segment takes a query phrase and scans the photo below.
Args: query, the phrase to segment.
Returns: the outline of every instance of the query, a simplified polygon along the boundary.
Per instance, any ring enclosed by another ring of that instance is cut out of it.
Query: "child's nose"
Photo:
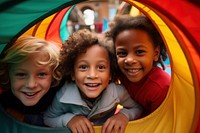
[[[129,56],[123,61],[127,64],[131,64],[136,63],[136,59],[134,57],[130,56]]]
[[[33,88],[37,86],[37,83],[35,78],[33,77],[35,76],[30,76],[27,80],[26,87],[31,88]]]
[[[97,78],[98,77],[97,70],[96,72],[95,68],[91,68],[93,69],[90,69],[87,75],[87,78]]]

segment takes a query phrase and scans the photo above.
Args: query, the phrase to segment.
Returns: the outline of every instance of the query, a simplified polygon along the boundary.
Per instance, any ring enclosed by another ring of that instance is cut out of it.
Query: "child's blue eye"
[[[24,73],[20,72],[22,73],[15,73],[15,77],[22,79],[26,77],[27,75],[28,74]]]
[[[38,77],[42,78],[46,78],[45,77],[47,74],[43,72],[41,73],[40,74],[39,72]]]

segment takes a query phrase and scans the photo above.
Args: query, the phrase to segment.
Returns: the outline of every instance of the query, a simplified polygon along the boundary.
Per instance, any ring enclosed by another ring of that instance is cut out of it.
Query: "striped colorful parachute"
[[[168,94],[165,100],[160,107],[151,114],[144,118],[134,121],[129,122],[125,132],[130,133],[134,132],[138,133],[155,132],[169,133],[173,132],[177,133],[200,132],[200,56],[200,2],[190,0],[179,0],[175,1],[171,0],[123,0],[128,3],[129,3],[140,10],[143,13],[151,19],[161,33],[166,45],[170,59],[172,78]],[[56,1],[48,0],[38,1],[34,0],[24,1],[4,1],[6,0],[0,2],[0,49],[3,51],[10,46],[15,39],[20,36],[26,34],[36,36],[57,42],[58,46],[68,36],[67,30],[62,27],[67,20],[68,14],[75,4],[84,1],[82,0],[54,0]],[[47,133],[52,133],[56,132],[58,133],[71,132],[66,128],[54,128],[40,127],[29,125],[16,121],[0,108],[0,132],[5,133],[24,133],[28,132]],[[95,132],[101,132],[101,127],[95,127]]]

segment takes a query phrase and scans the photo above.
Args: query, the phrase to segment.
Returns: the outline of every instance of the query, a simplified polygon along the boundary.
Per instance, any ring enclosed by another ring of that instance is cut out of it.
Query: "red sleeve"
[[[164,89],[164,90],[156,85],[155,86],[151,86],[155,88],[152,93],[155,93],[150,95],[152,96],[151,99],[151,103],[149,111],[152,112],[155,110],[161,105],[165,98],[167,94],[168,90],[168,88]]]
[[[161,105],[165,98],[168,92],[169,87],[170,83],[170,79],[171,80],[169,75],[165,72],[159,68],[155,68],[158,69],[150,76],[149,77],[151,81],[150,80],[151,84],[150,83],[148,87],[152,87],[150,89],[154,92],[149,92],[153,94],[149,94],[150,97],[151,95],[151,106],[150,108],[151,112],[153,111]]]

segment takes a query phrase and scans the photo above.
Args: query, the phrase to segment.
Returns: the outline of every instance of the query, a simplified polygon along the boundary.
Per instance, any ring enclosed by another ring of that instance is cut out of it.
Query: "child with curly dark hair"
[[[151,21],[147,17],[142,15],[134,17],[127,15],[121,15],[115,17],[111,24],[111,28],[106,35],[113,39],[117,60],[119,68],[122,71],[119,77],[121,82],[125,87],[128,91],[132,98],[137,102],[143,106],[144,112],[143,117],[151,113],[159,107],[165,98],[167,94],[170,83],[170,75],[156,65],[160,64],[164,70],[164,61],[166,60],[167,56],[165,45],[162,38],[157,30]]]
[[[135,102],[131,98],[124,87],[114,82],[114,76],[117,64],[115,57],[114,50],[112,45],[112,41],[104,39],[99,39],[96,34],[85,29],[76,32],[72,34],[69,38],[64,44],[61,49],[61,61],[60,65],[62,69],[64,76],[66,79],[66,83],[56,95],[52,105],[49,108],[45,114],[44,120],[47,125],[53,127],[66,127],[70,128],[73,133],[81,132],[88,133],[94,133],[93,125],[103,125],[102,130],[103,133],[109,133],[113,130],[114,131],[120,131],[120,133],[124,132],[126,126],[129,120],[133,120],[139,118],[142,111],[141,107]],[[124,107],[118,114],[114,114],[118,104],[120,104]]]

